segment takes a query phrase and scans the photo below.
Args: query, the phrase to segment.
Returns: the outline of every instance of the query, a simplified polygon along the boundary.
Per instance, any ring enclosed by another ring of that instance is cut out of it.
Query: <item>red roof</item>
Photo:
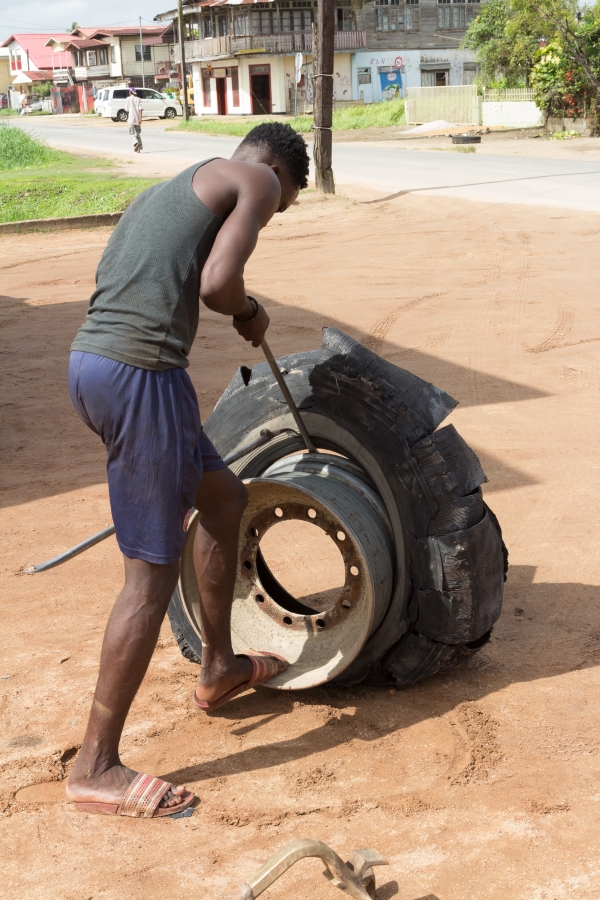
[[[18,43],[22,49],[29,57],[30,67],[38,70],[43,69],[52,69],[54,59],[54,67],[58,67],[59,61],[58,53],[52,54],[51,48],[44,45],[50,38],[54,38],[58,41],[67,42],[72,38],[70,33],[44,33],[42,34],[13,34],[0,45],[5,48],[14,41]],[[62,51],[60,57],[61,64],[71,66],[70,53]]]

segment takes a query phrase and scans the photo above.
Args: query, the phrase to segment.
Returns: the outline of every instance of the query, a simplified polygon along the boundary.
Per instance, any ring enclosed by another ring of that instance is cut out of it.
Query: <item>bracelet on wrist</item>
[[[246,298],[250,303],[252,307],[252,312],[250,316],[242,317],[238,315],[233,316],[234,319],[240,322],[248,322],[254,319],[258,314],[259,309],[259,305],[255,298],[248,295]]]

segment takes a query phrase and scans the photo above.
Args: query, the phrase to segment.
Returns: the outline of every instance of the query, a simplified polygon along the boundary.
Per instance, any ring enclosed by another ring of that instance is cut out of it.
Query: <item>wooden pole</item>
[[[317,22],[313,24],[313,80],[314,114],[314,159],[316,188],[326,193],[336,193],[332,165],[332,130],[334,46],[335,0],[319,0],[317,15]]]
[[[185,44],[185,34],[182,3],[182,0],[178,0],[178,32],[180,51],[181,72],[183,96],[183,112],[184,120],[188,121],[190,117],[188,98],[184,42]]]

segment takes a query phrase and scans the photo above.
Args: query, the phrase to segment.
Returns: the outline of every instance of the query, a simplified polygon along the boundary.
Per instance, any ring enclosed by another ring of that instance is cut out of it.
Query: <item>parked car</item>
[[[7,94],[0,93],[0,109],[8,108],[9,103]]]
[[[101,115],[105,103],[108,99],[109,93],[109,89],[104,89],[99,91],[96,95],[94,102],[94,111],[97,115]]]
[[[141,98],[144,117],[173,118],[182,115],[182,107],[178,100],[173,99],[154,90],[142,88],[136,88],[136,94]],[[109,117],[114,121],[126,122],[127,118],[126,104],[129,90],[125,88],[110,88],[102,94],[108,93],[108,97],[101,99],[102,106],[99,114],[103,117]]]
[[[37,100],[27,104],[23,109],[23,113],[25,114],[42,111],[43,107],[41,100]]]

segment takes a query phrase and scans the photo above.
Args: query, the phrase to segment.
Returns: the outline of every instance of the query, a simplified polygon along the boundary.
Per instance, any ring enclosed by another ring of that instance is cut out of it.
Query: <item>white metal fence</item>
[[[492,89],[484,90],[483,97],[483,102],[492,102],[496,103],[509,102],[534,102],[534,94],[531,89],[521,88],[519,89],[501,89],[503,90]]]
[[[460,86],[408,88],[405,107],[407,124],[416,125],[441,120],[454,124],[468,124],[475,125],[479,124],[479,101],[476,84]]]

